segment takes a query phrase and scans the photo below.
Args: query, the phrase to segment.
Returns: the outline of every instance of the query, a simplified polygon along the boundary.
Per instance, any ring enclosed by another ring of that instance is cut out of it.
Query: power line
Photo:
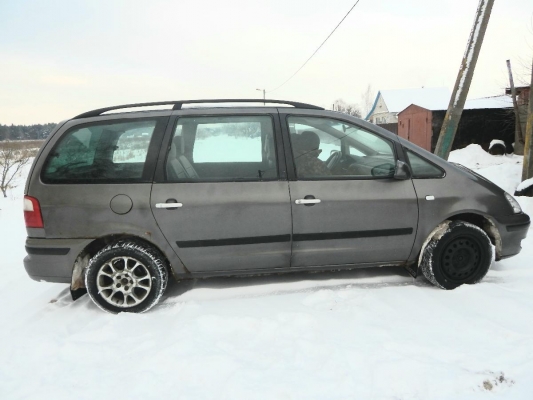
[[[277,90],[283,86],[295,76],[313,57],[327,41],[342,23],[347,17],[359,2],[361,0],[357,0],[356,2],[342,19],[333,30],[322,43],[304,63],[298,70],[285,81],[280,85],[274,89],[266,92],[270,93],[276,90]]]

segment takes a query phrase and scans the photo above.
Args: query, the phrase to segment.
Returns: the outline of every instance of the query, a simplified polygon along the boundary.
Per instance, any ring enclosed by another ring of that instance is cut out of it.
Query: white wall
[[[373,112],[369,118],[370,122],[375,124],[396,123],[398,122],[397,113],[390,113],[380,92],[376,105],[376,106]]]

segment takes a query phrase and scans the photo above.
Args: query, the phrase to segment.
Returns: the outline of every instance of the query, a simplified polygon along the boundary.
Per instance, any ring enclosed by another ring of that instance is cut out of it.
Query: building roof
[[[522,91],[529,90],[530,88],[529,84],[528,86],[516,86],[515,89],[517,94],[521,93]],[[505,93],[508,95],[512,94],[511,93],[511,88],[509,87],[508,89],[507,87]]]
[[[502,95],[504,96],[496,96],[474,99],[466,100],[463,110],[486,109],[499,109],[512,108],[513,106],[512,98],[508,96]],[[433,111],[446,111],[448,107],[441,109],[427,109]],[[418,106],[418,104],[411,104],[405,109],[400,112],[401,113],[411,106],[413,105]],[[421,107],[426,109],[426,107]]]
[[[413,103],[429,110],[438,110],[447,109],[451,96],[451,92],[446,88],[415,88],[413,89],[383,90],[379,92],[372,108],[366,118],[367,120],[374,112],[380,95],[381,95],[386,105],[389,112],[393,113],[397,113],[403,110]]]
[[[466,101],[464,109],[466,110],[477,109],[490,109],[513,108],[513,102],[511,97],[503,95],[504,96],[497,96],[474,99],[471,99]]]
[[[448,109],[451,93],[447,88],[420,88],[416,89],[385,90],[378,92],[373,107],[366,117],[367,120],[373,115],[380,95],[382,96],[387,108],[390,113],[398,113],[404,110],[408,107],[413,104],[431,111],[439,111]],[[466,100],[464,110],[483,109],[492,109],[513,108],[512,97],[504,95],[501,96],[496,96],[473,99]],[[521,89],[527,89],[530,87],[521,87]]]
[[[386,90],[381,92],[387,106],[390,112],[400,112],[411,104],[415,104],[429,110],[434,110],[447,109],[451,96],[451,92],[446,88],[418,88],[414,89]]]

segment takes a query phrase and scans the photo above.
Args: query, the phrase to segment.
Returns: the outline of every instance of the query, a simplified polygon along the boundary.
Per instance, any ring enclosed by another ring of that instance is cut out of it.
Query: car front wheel
[[[96,254],[90,261],[85,273],[85,282],[88,294],[96,305],[103,310],[111,313],[126,312],[144,312],[156,305],[165,290],[168,280],[167,267],[163,257],[157,250],[143,243],[132,241],[121,241],[107,246]]]
[[[445,289],[454,289],[463,284],[473,284],[478,282],[487,274],[493,259],[493,249],[490,239],[484,231],[477,226],[463,221],[451,221],[447,227],[433,236],[423,250],[420,267],[425,277],[436,286]]]

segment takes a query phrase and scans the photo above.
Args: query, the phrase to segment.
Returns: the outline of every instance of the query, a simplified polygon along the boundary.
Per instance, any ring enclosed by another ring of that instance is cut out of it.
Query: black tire
[[[490,268],[493,258],[493,249],[490,239],[482,229],[470,223],[462,221],[452,221],[444,231],[434,235],[423,250],[420,267],[425,277],[436,286],[446,290],[454,289],[463,284],[475,284],[484,278]]]
[[[134,241],[119,241],[104,248],[92,257],[85,272],[85,283],[89,296],[100,309],[110,313],[127,312],[141,313],[147,311],[158,303],[166,288],[168,280],[167,264],[160,252],[146,244]]]

